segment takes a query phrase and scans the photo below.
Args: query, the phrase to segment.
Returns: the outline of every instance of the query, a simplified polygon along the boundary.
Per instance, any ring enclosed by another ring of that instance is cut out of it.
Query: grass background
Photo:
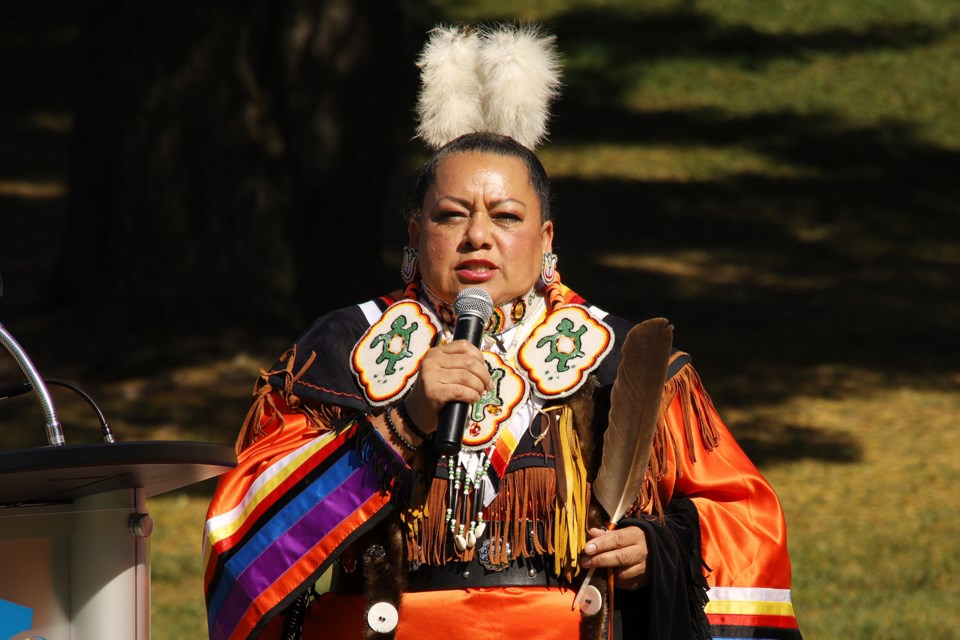
[[[795,580],[793,597],[807,639],[960,638],[960,520],[955,487],[960,486],[960,436],[955,426],[960,404],[960,368],[956,363],[960,262],[960,4],[941,0],[728,0],[709,3],[690,0],[490,2],[433,2],[429,10],[453,20],[534,19],[548,24],[565,56],[566,85],[542,159],[556,184],[558,216],[557,246],[566,282],[599,305],[626,317],[668,316],[677,325],[677,345],[691,353],[723,417],[778,491],[787,515]],[[8,281],[0,319],[17,336],[21,327],[58,336],[57,317],[32,315],[29,297],[10,274],[35,282],[45,275],[64,213],[69,130],[70,15],[49,13],[42,39],[0,24],[4,53],[0,61],[6,95],[0,102],[0,255]],[[246,395],[259,366],[268,365],[293,336],[242,337],[229,331],[217,341],[202,338],[160,354],[147,345],[85,380],[84,358],[97,342],[37,346],[35,360],[45,375],[75,378],[98,399],[122,439],[188,439],[230,442],[246,410]],[[204,638],[199,549],[203,515],[212,487],[207,483],[150,501],[158,527],[153,537],[153,638]],[[58,408],[73,440],[97,437],[85,405],[58,394]],[[30,400],[0,405],[0,424],[19,424],[36,417]],[[35,445],[19,429],[0,429],[0,447]],[[15,374],[9,360],[0,358],[2,380]],[[26,78],[16,66],[27,58],[33,66]]]

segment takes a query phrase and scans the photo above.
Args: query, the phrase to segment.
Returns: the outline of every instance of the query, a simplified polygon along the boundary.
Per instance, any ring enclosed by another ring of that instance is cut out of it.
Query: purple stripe
[[[371,466],[366,465],[354,472],[344,483],[308,512],[271,545],[238,576],[217,617],[217,626],[229,625],[230,630],[234,628],[255,598],[267,589],[339,524],[351,515],[373,495],[379,491],[380,485],[377,475]]]

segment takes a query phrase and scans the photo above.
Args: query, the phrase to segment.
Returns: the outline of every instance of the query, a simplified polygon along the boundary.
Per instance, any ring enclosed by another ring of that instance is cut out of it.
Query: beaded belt
[[[518,559],[502,570],[493,571],[480,564],[476,557],[471,562],[452,562],[441,566],[423,565],[418,569],[407,574],[406,590],[410,592],[489,587],[530,586],[558,586],[565,583],[545,567],[551,559],[540,556]]]
[[[489,587],[527,586],[557,586],[566,585],[566,581],[562,580],[553,574],[547,567],[551,562],[549,557],[538,556],[518,559],[502,570],[492,571],[483,566],[476,557],[471,562],[452,562],[441,566],[421,565],[417,570],[406,573],[406,592],[414,592]],[[334,592],[357,594],[363,592],[361,570],[347,574],[337,562],[334,566],[330,590]]]

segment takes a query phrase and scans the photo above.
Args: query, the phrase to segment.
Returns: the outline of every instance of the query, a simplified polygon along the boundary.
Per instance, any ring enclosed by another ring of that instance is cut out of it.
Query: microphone
[[[473,287],[461,290],[454,303],[454,309],[457,318],[454,332],[453,340],[464,339],[479,348],[481,344],[482,333],[493,311],[493,301],[487,292],[480,288]],[[435,450],[446,455],[455,455],[460,451],[469,408],[467,402],[450,402],[443,407],[438,417],[438,427],[434,437],[433,445]]]

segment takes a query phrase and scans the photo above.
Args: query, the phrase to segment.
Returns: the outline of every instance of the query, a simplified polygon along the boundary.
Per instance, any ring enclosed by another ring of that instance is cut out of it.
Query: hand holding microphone
[[[483,329],[486,325],[493,311],[493,302],[488,293],[480,288],[473,287],[461,290],[454,303],[454,308],[457,318],[452,341],[465,340],[479,349],[481,344]],[[460,451],[464,431],[470,405],[466,402],[452,401],[444,405],[439,414],[437,429],[434,437],[433,446],[438,452],[449,455],[454,455]]]

